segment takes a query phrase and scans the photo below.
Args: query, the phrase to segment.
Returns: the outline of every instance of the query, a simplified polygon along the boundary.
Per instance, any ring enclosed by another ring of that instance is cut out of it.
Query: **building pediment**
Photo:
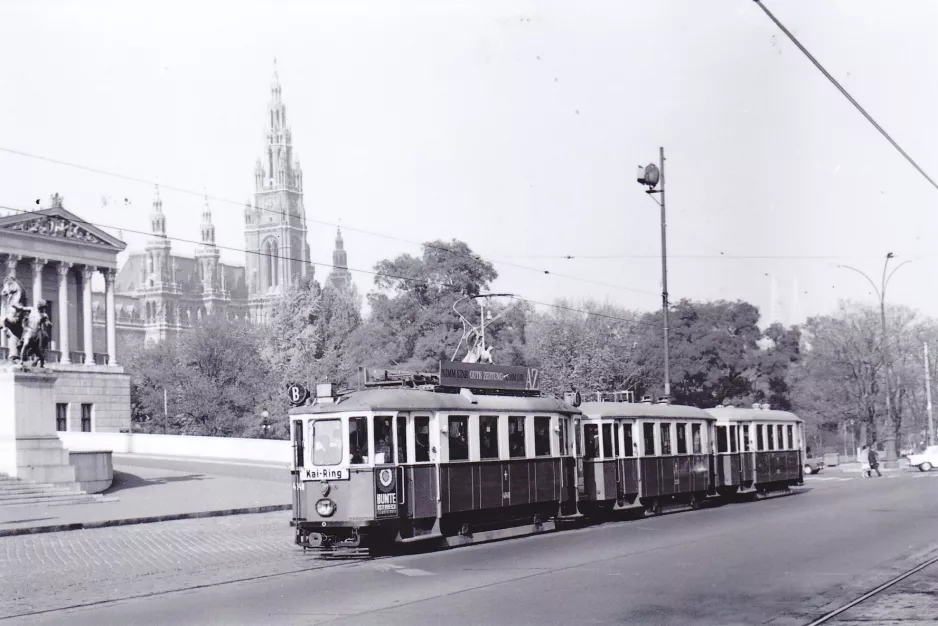
[[[38,237],[60,239],[80,244],[90,244],[107,247],[117,252],[121,251],[127,246],[124,242],[108,234],[98,227],[83,220],[61,207],[26,213],[0,218],[0,231],[25,234]]]

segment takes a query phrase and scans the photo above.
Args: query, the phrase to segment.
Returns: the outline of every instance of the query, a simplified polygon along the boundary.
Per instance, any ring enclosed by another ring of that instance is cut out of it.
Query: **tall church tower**
[[[271,303],[281,296],[295,279],[312,273],[306,223],[301,168],[293,153],[292,134],[287,122],[286,107],[281,98],[281,88],[275,66],[268,109],[266,144],[262,158],[258,159],[255,168],[255,190],[253,206],[245,207],[246,280],[249,294],[251,318],[263,320]]]
[[[141,278],[142,290],[143,316],[145,324],[145,340],[159,342],[167,339],[171,333],[178,329],[177,316],[179,289],[176,283],[176,269],[171,254],[171,243],[166,234],[166,218],[162,210],[162,200],[157,186],[150,215],[151,229],[151,238],[146,245],[144,266]]]
[[[339,228],[337,232],[335,243],[335,248],[333,252],[333,269],[327,278],[326,285],[336,289],[348,289],[351,285],[351,274],[348,269],[347,254],[344,248],[344,242]]]

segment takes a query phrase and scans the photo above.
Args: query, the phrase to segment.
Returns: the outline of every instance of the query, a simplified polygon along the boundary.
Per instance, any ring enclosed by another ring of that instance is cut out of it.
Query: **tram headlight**
[[[316,510],[319,515],[323,517],[329,517],[333,515],[336,510],[336,506],[334,502],[328,499],[320,499],[316,504]]]

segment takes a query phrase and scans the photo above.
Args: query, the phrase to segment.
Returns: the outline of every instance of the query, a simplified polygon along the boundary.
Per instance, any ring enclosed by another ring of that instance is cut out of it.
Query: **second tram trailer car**
[[[787,491],[791,486],[803,484],[805,452],[803,421],[791,412],[769,409],[767,405],[754,405],[754,408],[718,407],[706,411],[716,418],[715,483],[718,494],[727,497],[740,493],[755,492],[761,496],[774,491]]]
[[[435,539],[449,545],[553,529],[557,517],[576,517],[576,463],[572,445],[573,421],[581,413],[560,399],[540,396],[525,379],[527,368],[444,362],[440,375],[382,375],[365,383],[366,388],[341,395],[320,391],[313,403],[291,409],[291,436],[294,446],[294,522],[297,545],[328,550],[361,551],[380,545]],[[486,386],[469,390],[460,385]],[[511,381],[502,376],[511,369]]]
[[[584,415],[578,427],[578,452],[583,484],[580,493],[580,511],[586,515],[625,507],[638,499],[648,512],[659,514],[663,506],[686,503],[696,510],[713,490],[711,445],[713,416],[701,409],[679,405],[621,402],[585,402],[579,408]]]

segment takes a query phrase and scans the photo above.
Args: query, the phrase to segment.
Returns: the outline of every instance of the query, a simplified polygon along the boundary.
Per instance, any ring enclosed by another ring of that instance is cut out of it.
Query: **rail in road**
[[[459,549],[350,563],[323,562],[293,547],[288,512],[0,539],[0,616],[12,617],[7,623],[41,624],[162,623],[284,624],[329,622],[356,624],[505,623],[526,624],[578,623],[749,624],[808,624],[923,563],[922,555],[935,541],[932,521],[938,514],[932,480],[856,480],[849,482],[809,482],[801,493],[763,501],[735,504],[632,521],[615,522],[542,536]],[[834,625],[884,595],[888,589],[831,618]],[[889,588],[896,589],[930,570],[922,570]]]

